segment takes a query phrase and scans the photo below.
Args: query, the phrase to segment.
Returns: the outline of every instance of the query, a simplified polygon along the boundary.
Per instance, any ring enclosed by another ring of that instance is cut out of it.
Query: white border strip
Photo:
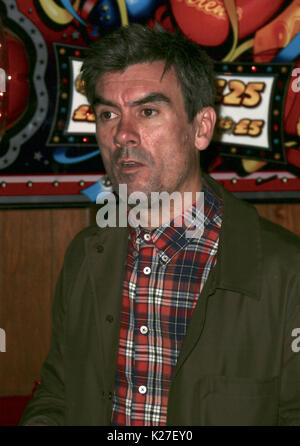
[[[18,175],[0,176],[0,182],[4,181],[8,183],[24,183],[30,181],[38,183],[49,183],[54,181],[65,182],[80,182],[78,181],[95,182],[99,181],[105,176],[104,172],[103,174],[71,175],[57,175],[59,176],[51,175]],[[230,180],[233,178],[244,180],[250,180],[260,178],[264,179],[274,175],[277,175],[278,178],[286,177],[287,178],[296,179],[297,177],[289,172],[281,171],[264,171],[262,172],[256,172],[248,175],[244,177],[239,176],[233,172],[223,172],[211,173],[210,176],[217,180]]]
[[[7,176],[0,176],[0,182],[13,183],[26,183],[30,181],[34,183],[53,183],[53,181],[57,181],[61,183],[71,183],[83,181],[88,182],[96,182],[101,180],[106,174],[99,174],[97,175],[61,175],[55,176],[45,175],[11,176],[13,175]]]
[[[289,172],[281,171],[267,171],[259,172],[260,171],[253,173],[243,177],[241,177],[236,174],[232,172],[227,172],[229,173],[223,172],[211,173],[210,176],[214,178],[216,180],[230,180],[234,178],[241,180],[253,180],[258,178],[262,178],[263,179],[271,177],[269,176],[277,175],[278,179],[285,177],[285,178],[296,179],[297,177]]]

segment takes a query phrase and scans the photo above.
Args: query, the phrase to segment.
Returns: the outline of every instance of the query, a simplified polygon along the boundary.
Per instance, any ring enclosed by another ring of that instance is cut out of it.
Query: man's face
[[[162,78],[164,62],[155,62],[133,65],[123,72],[107,73],[100,77],[96,86],[96,102],[95,106],[96,122],[96,134],[105,168],[117,193],[119,184],[126,184],[128,188],[128,194],[138,191],[143,191],[149,198],[151,192],[192,191],[200,187],[200,178],[198,151],[195,147],[195,127],[193,123],[189,123],[185,109],[183,96],[174,69],[169,70]]]

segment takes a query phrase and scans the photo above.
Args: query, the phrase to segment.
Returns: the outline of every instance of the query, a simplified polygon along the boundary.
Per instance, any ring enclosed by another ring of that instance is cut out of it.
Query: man
[[[128,194],[140,192],[147,196],[144,205],[147,212],[152,192],[191,193],[193,202],[172,208],[169,222],[162,214],[156,228],[148,218],[144,225],[122,227],[88,228],[76,236],[68,249],[54,299],[52,345],[42,371],[42,382],[22,417],[21,424],[78,425],[255,425],[300,424],[300,347],[299,239],[287,231],[259,217],[253,207],[237,199],[200,171],[199,156],[211,140],[215,123],[213,76],[209,60],[197,45],[180,36],[133,25],[100,39],[93,47],[83,65],[83,75],[87,96],[96,114],[96,133],[104,164],[116,192],[119,185],[126,185]],[[191,220],[197,223],[198,192],[204,192],[204,226],[200,237],[185,237],[189,224],[175,226],[174,222],[186,215],[197,217]]]

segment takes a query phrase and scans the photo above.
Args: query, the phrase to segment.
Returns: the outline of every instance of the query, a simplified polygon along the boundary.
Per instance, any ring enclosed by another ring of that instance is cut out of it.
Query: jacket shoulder
[[[83,229],[76,234],[71,241],[69,245],[69,247],[71,247],[79,245],[83,243],[86,238],[94,235],[98,235],[101,230],[96,224],[93,224]]]
[[[269,249],[274,250],[283,255],[285,254],[296,255],[300,255],[300,237],[283,227],[273,222],[262,217],[259,217],[261,232],[262,242],[264,247]]]
[[[262,255],[263,267],[268,277],[270,277],[273,282],[278,284],[278,289],[281,289],[280,285],[285,284],[283,288],[298,290],[294,292],[289,291],[289,304],[293,309],[295,305],[300,305],[299,295],[300,287],[300,276],[299,272],[300,258],[300,239],[297,235],[278,225],[272,222],[260,217]]]
[[[72,263],[76,261],[80,261],[84,255],[85,251],[85,241],[89,238],[94,236],[94,237],[100,234],[101,230],[96,224],[94,224],[83,229],[75,235],[67,247],[65,252],[64,263]]]

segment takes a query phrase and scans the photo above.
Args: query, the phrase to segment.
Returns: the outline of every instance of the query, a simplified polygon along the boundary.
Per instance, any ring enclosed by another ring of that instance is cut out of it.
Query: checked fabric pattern
[[[199,296],[211,270],[215,266],[222,218],[223,203],[210,189],[207,185],[203,183],[204,201],[204,231],[200,238],[186,238],[184,227],[176,227],[171,224],[161,226],[150,232],[140,227],[130,229],[126,270],[123,287],[123,294],[116,383],[113,399],[113,407],[111,424],[121,426],[166,426],[167,414],[168,394],[175,366],[186,330]],[[196,217],[196,203],[187,211],[191,217]]]

